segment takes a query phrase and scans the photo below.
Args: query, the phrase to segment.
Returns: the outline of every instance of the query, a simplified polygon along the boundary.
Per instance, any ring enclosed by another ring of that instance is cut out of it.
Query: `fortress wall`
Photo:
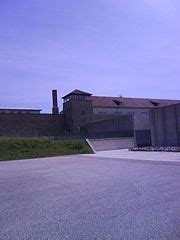
[[[36,136],[59,136],[63,134],[63,119],[62,115],[40,114],[0,114],[0,136],[27,136],[31,137]]]

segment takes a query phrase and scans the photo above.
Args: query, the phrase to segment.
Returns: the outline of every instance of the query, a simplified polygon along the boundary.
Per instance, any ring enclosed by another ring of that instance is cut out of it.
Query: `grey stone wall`
[[[65,129],[70,132],[73,133],[79,133],[80,129],[80,126],[85,125],[90,121],[91,121],[93,116],[92,107],[92,101],[90,100],[71,100],[63,104],[63,108],[65,123]]]
[[[0,136],[59,136],[63,134],[63,119],[62,115],[40,114],[35,115],[31,114],[0,114]]]

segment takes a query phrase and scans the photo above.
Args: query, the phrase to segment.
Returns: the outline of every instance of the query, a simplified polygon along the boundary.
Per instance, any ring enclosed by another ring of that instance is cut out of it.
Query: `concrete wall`
[[[145,112],[135,112],[133,116],[134,116],[134,130],[145,130],[150,129],[149,115],[149,111]]]
[[[176,107],[176,112],[177,126],[177,145],[180,146],[180,105],[179,103]]]
[[[136,146],[141,147],[147,146],[151,146],[152,142],[151,141],[150,122],[149,111],[145,112],[135,112],[133,116],[134,116],[134,134],[136,142]]]
[[[93,114],[93,121],[92,119],[93,122],[100,121],[108,119],[118,117],[122,115],[117,113],[115,114]]]
[[[147,112],[150,110],[147,108],[131,108],[115,107],[93,107],[93,114],[116,114],[116,113],[124,115],[136,113]]]
[[[89,124],[93,126],[93,129],[90,126],[89,131],[93,138],[93,131],[94,133],[95,131],[94,136],[103,137],[109,137],[132,136],[134,135],[136,142],[135,140],[135,145],[138,146],[150,146],[151,144],[150,123],[149,114],[149,110],[147,109],[132,109],[133,112],[125,115],[125,110],[123,113],[119,112],[108,114],[103,113],[99,114],[94,114],[93,117],[95,123]],[[131,130],[133,131],[123,131],[125,124],[122,120],[119,124],[120,127],[112,129],[109,130],[109,126],[113,127],[114,124],[110,118],[114,119],[115,118],[123,119],[123,115],[127,120],[126,123],[128,123],[128,116],[131,116],[129,117],[134,119],[132,120],[131,118]],[[107,120],[104,122],[107,123],[108,122],[107,126],[103,127],[104,134],[98,132],[101,130],[102,130],[100,125],[105,121],[103,120]],[[95,128],[99,129],[97,133],[94,129]],[[125,108],[126,112],[129,110]],[[99,126],[96,122],[98,120]]]
[[[86,132],[88,136],[93,137],[128,137],[133,136],[133,116],[131,115],[121,115],[123,116],[113,117],[113,118],[96,121],[89,123],[86,126]]]
[[[38,115],[32,114],[0,114],[0,136],[58,136],[63,134],[63,119],[61,115],[41,114],[36,114]]]
[[[134,147],[134,138],[106,138],[104,139],[88,139],[90,143],[95,151],[111,150],[122,149],[126,149]]]
[[[170,106],[152,110],[150,113],[150,121],[151,131],[152,145],[176,146],[180,146],[180,142],[179,138],[180,134],[180,104],[175,104],[177,105],[172,105]]]

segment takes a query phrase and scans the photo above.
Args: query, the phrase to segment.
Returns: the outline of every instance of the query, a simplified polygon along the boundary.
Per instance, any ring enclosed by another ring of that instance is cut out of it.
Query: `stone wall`
[[[63,119],[62,115],[40,114],[0,114],[0,136],[59,136],[63,134]]]
[[[92,109],[92,101],[88,100],[80,100],[82,101],[76,100],[71,100],[63,104],[63,108],[65,123],[65,129],[72,134],[74,133],[75,134],[79,133],[80,129],[80,126],[85,125],[86,125],[87,122],[92,121],[93,114]]]

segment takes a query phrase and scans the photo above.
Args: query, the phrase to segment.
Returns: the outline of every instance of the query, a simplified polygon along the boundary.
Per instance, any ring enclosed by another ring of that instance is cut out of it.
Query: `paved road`
[[[32,160],[0,162],[0,239],[3,240],[9,239],[14,240],[38,239],[61,240],[67,239],[78,240],[131,240],[173,240],[180,240],[180,163],[165,162],[161,164],[152,162],[130,161],[107,158],[99,158],[80,156],[69,156],[67,157],[60,157]]]

